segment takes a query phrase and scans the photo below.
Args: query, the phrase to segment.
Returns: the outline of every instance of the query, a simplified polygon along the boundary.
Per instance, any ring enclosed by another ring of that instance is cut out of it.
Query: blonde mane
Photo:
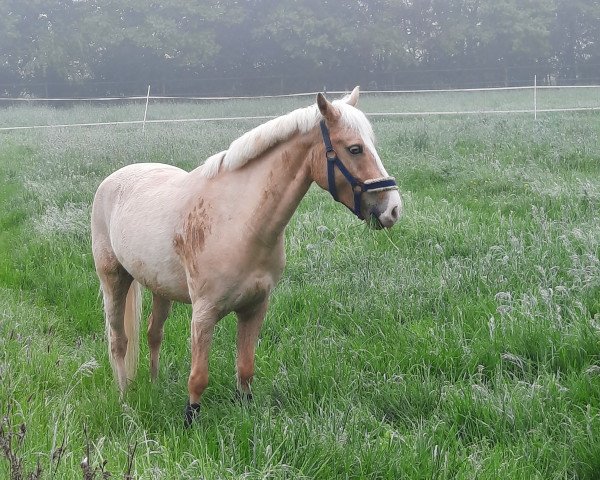
[[[268,121],[247,132],[237,139],[233,141],[227,150],[218,153],[208,158],[202,167],[203,177],[213,178],[221,171],[231,171],[240,168],[253,159],[259,156],[274,145],[291,137],[295,132],[306,133],[316,126],[322,118],[317,105],[314,104],[308,107],[298,109],[284,115]],[[342,123],[351,129],[358,131],[365,140],[373,142],[373,132],[370,124],[362,112],[346,103],[348,96],[332,102],[340,111]]]

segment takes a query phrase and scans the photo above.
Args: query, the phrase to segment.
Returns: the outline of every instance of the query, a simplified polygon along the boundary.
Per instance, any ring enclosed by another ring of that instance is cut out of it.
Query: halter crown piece
[[[359,219],[364,220],[364,217],[361,212],[361,198],[363,193],[368,192],[376,192],[388,190],[398,190],[394,177],[385,177],[368,180],[362,182],[352,175],[338,157],[332,145],[328,129],[323,119],[320,125],[326,152],[328,179],[328,189],[335,201],[340,202],[335,183],[335,170],[336,166],[350,184],[354,194],[354,207],[350,209]]]

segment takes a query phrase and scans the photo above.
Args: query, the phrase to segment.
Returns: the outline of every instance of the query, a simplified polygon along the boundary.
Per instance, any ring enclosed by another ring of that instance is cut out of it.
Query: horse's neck
[[[250,215],[246,223],[249,232],[253,232],[262,243],[273,243],[280,239],[285,228],[311,184],[309,161],[311,148],[298,138],[294,138],[271,149],[262,158],[254,160],[247,165],[247,173],[245,167],[239,170],[242,181],[251,170],[255,170],[250,176],[252,182],[248,184],[250,190],[246,201],[252,206]]]
[[[221,215],[234,218],[239,227],[244,226],[244,234],[252,236],[261,243],[271,245],[280,240],[285,228],[311,184],[310,167],[310,157],[315,153],[311,143],[297,134],[289,140],[276,145],[258,158],[252,160],[241,168],[232,171],[220,173],[217,177],[209,180],[205,184],[209,189],[218,192],[220,208],[229,210],[226,214],[221,209]]]

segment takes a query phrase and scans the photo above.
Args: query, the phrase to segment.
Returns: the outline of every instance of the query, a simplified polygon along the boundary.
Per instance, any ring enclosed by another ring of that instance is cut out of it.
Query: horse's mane
[[[317,105],[314,104],[308,107],[298,109],[284,115],[268,121],[247,132],[237,139],[233,141],[227,150],[218,153],[208,158],[202,167],[203,176],[210,178],[214,177],[222,170],[230,171],[240,168],[253,159],[257,157],[276,144],[287,139],[297,132],[306,133],[316,126],[322,117]],[[341,114],[341,121],[350,128],[357,130],[362,134],[363,138],[372,140],[373,132],[370,124],[363,113],[346,103],[348,96],[332,102],[339,110]]]

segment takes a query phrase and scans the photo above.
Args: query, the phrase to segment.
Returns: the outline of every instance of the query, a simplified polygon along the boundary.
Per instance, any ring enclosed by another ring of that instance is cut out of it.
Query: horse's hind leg
[[[127,294],[133,280],[131,276],[118,262],[114,254],[106,252],[99,256],[95,254],[96,268],[100,281],[103,295],[106,325],[109,338],[109,354],[111,362],[121,393],[125,390],[127,383],[125,361],[128,339],[125,331],[124,318]]]
[[[237,312],[238,321],[237,332],[237,391],[241,398],[250,400],[252,399],[251,388],[251,384],[254,375],[255,353],[255,349],[260,330],[267,310],[268,301],[267,301],[251,309]]]
[[[153,298],[152,311],[148,319],[148,325],[147,336],[150,352],[150,372],[152,381],[156,380],[158,374],[159,362],[159,356],[160,348],[163,337],[163,331],[164,323],[169,314],[172,301],[153,293]]]

